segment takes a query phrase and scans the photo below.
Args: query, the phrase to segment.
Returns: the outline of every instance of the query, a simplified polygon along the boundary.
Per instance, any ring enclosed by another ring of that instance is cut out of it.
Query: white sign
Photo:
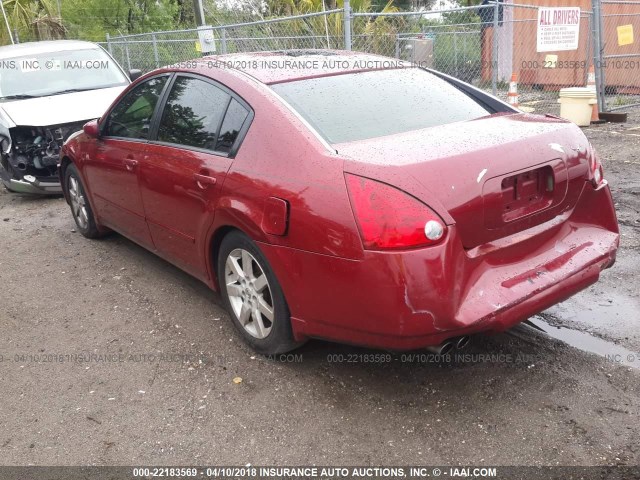
[[[577,50],[579,45],[580,11],[580,7],[558,7],[554,8],[538,8],[538,15],[537,38],[537,52],[566,51]]]
[[[216,51],[215,40],[211,26],[199,26],[198,29],[198,38],[200,46],[200,51],[203,53],[213,53]]]

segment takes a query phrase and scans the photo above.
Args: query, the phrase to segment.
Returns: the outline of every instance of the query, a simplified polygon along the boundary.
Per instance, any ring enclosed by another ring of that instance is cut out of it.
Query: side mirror
[[[99,120],[95,119],[88,122],[83,126],[83,130],[86,135],[92,138],[98,138],[99,136],[99,128],[98,121]]]
[[[139,69],[133,69],[129,70],[129,77],[131,81],[134,81],[142,75],[142,71]]]

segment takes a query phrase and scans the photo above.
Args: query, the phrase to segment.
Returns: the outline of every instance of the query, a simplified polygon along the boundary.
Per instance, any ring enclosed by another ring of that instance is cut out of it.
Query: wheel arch
[[[210,269],[210,277],[214,291],[220,291],[217,276],[217,262],[220,244],[226,235],[234,230],[241,232],[256,243],[273,243],[261,226],[263,205],[248,205],[240,200],[224,196],[217,204],[215,210],[215,219],[204,244],[206,261]]]
[[[244,233],[243,231],[235,226],[229,225],[222,225],[214,230],[208,243],[208,250],[210,257],[208,263],[211,270],[210,278],[212,279],[212,285],[215,291],[219,292],[220,290],[219,280],[217,274],[217,266],[220,247],[224,238],[230,233],[234,231],[238,231]]]

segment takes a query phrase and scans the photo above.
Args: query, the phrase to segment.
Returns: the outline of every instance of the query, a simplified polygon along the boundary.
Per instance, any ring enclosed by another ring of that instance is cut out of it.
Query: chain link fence
[[[413,62],[421,66],[435,69],[470,83],[506,100],[512,75],[517,75],[520,109],[540,113],[559,114],[558,91],[567,87],[584,87],[587,83],[590,66],[595,65],[601,110],[623,108],[640,103],[640,54],[635,46],[620,50],[618,34],[620,26],[630,25],[640,32],[640,1],[583,0],[579,2],[566,2],[569,8],[581,3],[578,46],[570,51],[543,53],[537,51],[538,12],[540,6],[558,6],[558,1],[540,0],[541,5],[530,5],[517,0],[502,0],[475,7],[462,7],[443,10],[408,12],[387,11],[375,13],[352,11],[347,0],[344,8],[302,15],[207,27],[217,54],[298,49],[345,49],[377,54]],[[110,37],[103,45],[124,68],[148,71],[161,66],[189,60],[203,56],[198,29]],[[630,60],[621,67],[619,60]]]
[[[635,42],[634,33],[640,34],[640,1],[615,1],[601,0],[601,19],[600,28],[602,32],[600,45],[601,53],[599,60],[602,65],[601,71],[603,86],[603,108],[607,111],[614,111],[628,108],[632,106],[640,106],[640,49]]]
[[[532,5],[515,5],[505,9],[503,28],[498,27],[497,56],[499,81],[504,83],[510,70],[517,75],[520,98],[520,108],[526,111],[534,111],[558,115],[560,111],[558,99],[560,89],[587,86],[589,70],[593,62],[593,14],[591,10],[581,9],[578,21],[579,34],[576,48],[568,51],[544,52],[537,52],[537,42],[539,22],[539,8]],[[575,4],[566,6],[574,8]]]
[[[343,20],[343,9],[282,18],[262,20],[246,23],[207,27],[205,31],[211,34],[216,53],[222,54],[247,52],[301,49],[344,49]],[[186,30],[166,31],[107,38],[107,42],[102,44],[120,64],[129,69],[136,68],[145,72],[159,67],[189,60],[202,56],[199,28]]]

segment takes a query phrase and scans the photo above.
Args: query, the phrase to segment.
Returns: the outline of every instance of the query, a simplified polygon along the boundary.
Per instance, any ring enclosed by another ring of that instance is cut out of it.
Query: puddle
[[[554,317],[579,323],[588,327],[601,328],[607,330],[615,330],[619,335],[624,332],[633,333],[640,331],[640,306],[637,300],[614,292],[610,291],[596,295],[589,292],[583,292],[547,310]]]
[[[538,315],[529,319],[530,323],[543,330],[546,334],[575,348],[598,355],[613,363],[635,368],[640,370],[640,353],[634,352],[623,347],[594,336],[588,333],[562,327],[551,326]]]

